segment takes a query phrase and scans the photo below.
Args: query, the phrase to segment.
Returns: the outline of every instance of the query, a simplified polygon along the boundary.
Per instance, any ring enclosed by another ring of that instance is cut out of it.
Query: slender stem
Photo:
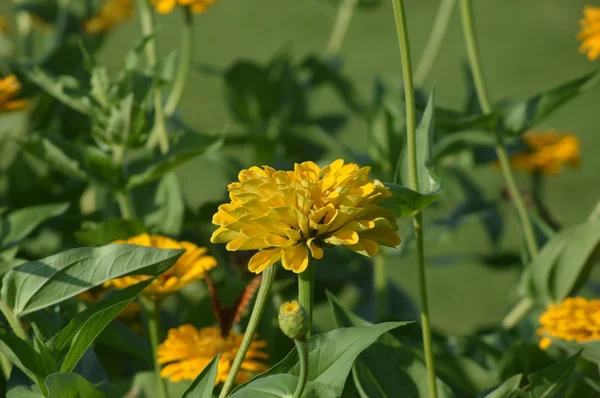
[[[227,378],[219,395],[219,398],[226,398],[232,388],[242,363],[251,344],[264,310],[272,284],[275,278],[276,270],[276,266],[272,265],[263,271],[262,281],[258,291],[257,296],[242,342],[234,360]]]
[[[409,162],[409,181],[411,189],[418,191],[419,187],[417,168],[416,133],[416,111],[411,59],[404,0],[393,0],[393,6],[400,48],[405,93],[406,113],[407,147]],[[420,292],[421,322],[426,366],[428,374],[428,389],[430,398],[437,398],[436,378],[429,315],[428,301],[426,285],[426,276],[424,250],[422,217],[420,212],[414,218],[415,239],[417,247],[417,254],[419,273],[418,283]]]
[[[314,271],[314,260],[309,255],[309,262],[306,270],[298,275],[298,302],[307,312],[309,321],[308,324],[308,332],[307,337],[310,337],[312,330],[312,325],[314,301],[314,280],[315,276]]]
[[[452,12],[453,12],[456,0],[441,0],[437,12],[434,22],[433,27],[427,42],[422,56],[416,69],[414,80],[417,87],[419,87],[423,85],[428,74],[438,54],[445,36]]]
[[[33,56],[34,48],[34,44],[33,40],[32,33],[33,22],[32,17],[28,12],[21,11],[16,14],[17,27],[19,38],[19,48],[18,52],[19,56],[19,59],[23,61],[28,60]]]
[[[174,83],[165,106],[165,115],[167,118],[172,116],[175,112],[179,103],[186,85],[187,80],[191,66],[192,61],[193,43],[193,22],[194,20],[189,7],[183,7],[182,11],[184,14],[184,24],[182,30],[181,54],[180,55],[178,68]]]
[[[376,322],[382,321],[387,314],[388,299],[387,294],[387,279],[386,258],[384,253],[382,251],[374,257],[373,272],[374,272],[373,279],[375,296],[376,300],[375,317]]]
[[[532,299],[528,297],[524,297],[518,302],[504,318],[502,321],[502,326],[506,329],[511,329],[534,307],[534,303]]]
[[[298,352],[300,367],[299,379],[298,384],[294,393],[293,398],[301,398],[303,392],[306,384],[308,373],[308,353],[307,344],[305,340],[298,340],[294,340],[297,351]]]
[[[358,0],[341,0],[332,30],[326,49],[326,54],[336,55],[340,52],[343,41],[348,29],[355,9],[358,2]]]
[[[156,388],[159,390],[157,394],[159,398],[168,398],[168,393],[165,381],[161,376],[161,367],[158,361],[157,351],[158,347],[161,342],[161,328],[160,301],[150,299],[141,296],[140,300],[147,319],[147,331],[151,345],[155,376],[156,384]]]
[[[157,62],[158,52],[156,39],[153,35],[154,15],[148,0],[138,0],[138,7],[140,15],[141,29],[144,37],[149,37],[148,41],[145,47],[147,61],[149,68],[154,69],[154,73],[158,73],[157,68]],[[168,152],[169,144],[164,113],[162,94],[161,88],[156,88],[154,92],[155,124],[147,144],[150,148],[154,147],[157,141],[162,154]]]
[[[23,340],[28,341],[28,337],[26,332],[20,320],[8,306],[4,301],[0,300],[0,310],[4,315],[10,326],[16,335]]]
[[[131,199],[128,192],[121,191],[117,191],[115,194],[119,207],[121,214],[124,219],[131,219],[135,217],[135,213]],[[113,161],[118,167],[123,168],[125,152],[124,146],[114,146],[113,149]]]
[[[599,199],[594,208],[590,214],[588,218],[588,222],[594,222],[598,221],[599,218],[600,220],[600,199]]]

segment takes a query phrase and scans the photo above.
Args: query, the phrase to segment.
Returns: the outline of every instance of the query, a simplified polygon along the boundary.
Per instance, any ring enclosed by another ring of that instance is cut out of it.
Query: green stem
[[[411,58],[405,10],[404,0],[393,0],[393,6],[400,48],[405,95],[406,113],[407,149],[409,164],[409,181],[411,189],[419,191],[416,143],[416,110]],[[426,285],[426,276],[424,252],[423,231],[421,212],[414,217],[415,238],[417,249],[418,268],[420,295],[421,321],[425,359],[428,376],[429,397],[437,398],[436,378],[429,315],[428,301]]]
[[[598,221],[599,218],[600,220],[600,199],[599,199],[594,208],[590,214],[588,218],[588,222],[594,222]]]
[[[339,54],[343,42],[353,15],[354,10],[359,0],[341,0],[333,27],[326,49],[327,54],[335,55]]]
[[[385,316],[387,316],[387,307],[388,303],[387,292],[387,279],[386,258],[383,252],[381,252],[374,257],[373,271],[374,275],[373,276],[374,290],[376,299],[375,318],[376,322],[380,322],[384,320]]]
[[[121,214],[124,219],[131,219],[135,217],[135,213],[131,199],[128,192],[122,191],[116,191],[115,194],[119,207]],[[123,168],[125,152],[125,148],[122,146],[116,146],[112,148],[113,150],[113,161],[118,168]]]
[[[456,0],[441,0],[437,12],[434,22],[433,27],[425,47],[425,49],[417,67],[414,78],[416,86],[420,87],[424,84],[425,80],[428,75],[430,70],[433,65],[441,47],[441,45],[446,34],[447,29],[455,4]]]
[[[149,298],[141,297],[140,300],[147,319],[147,331],[151,345],[156,385],[158,392],[157,394],[159,398],[168,398],[168,393],[165,381],[161,376],[161,367],[158,361],[157,349],[161,341],[161,330],[160,307],[160,302]]]
[[[167,118],[172,116],[175,112],[179,103],[186,85],[187,80],[191,66],[192,61],[193,43],[193,17],[188,7],[184,7],[182,10],[184,14],[184,24],[182,30],[181,47],[181,51],[177,73],[173,86],[165,106],[165,115]]]
[[[23,11],[19,11],[16,16],[18,36],[19,36],[19,48],[18,52],[20,60],[24,61],[29,60],[33,57],[34,49],[34,44],[33,40],[32,33],[33,22],[32,17],[29,13]]]
[[[154,73],[158,73],[157,68],[157,62],[158,52],[156,39],[153,35],[154,15],[148,0],[138,0],[138,10],[139,8],[142,35],[147,38],[149,37],[148,41],[145,47],[147,62],[149,67],[154,70]],[[162,95],[162,89],[156,88],[154,92],[155,124],[147,143],[147,147],[153,148],[158,141],[160,149],[163,154],[169,151],[169,142],[166,127]]]
[[[219,395],[219,398],[226,398],[232,388],[243,361],[250,346],[253,340],[265,307],[271,287],[275,278],[276,270],[276,264],[266,268],[263,272],[262,280],[257,295],[256,299],[242,342],[234,360],[227,378]]]
[[[528,297],[524,297],[518,302],[504,318],[502,321],[502,326],[506,329],[511,329],[532,309],[534,305],[534,301]]]
[[[0,310],[4,315],[10,326],[16,335],[20,338],[25,341],[29,341],[27,334],[20,320],[8,306],[4,301],[0,300]]]
[[[308,315],[308,332],[307,337],[310,337],[312,330],[313,309],[314,303],[314,260],[309,255],[309,262],[306,270],[298,275],[298,303],[304,308]]]
[[[307,344],[305,340],[298,340],[294,340],[296,348],[298,353],[300,366],[299,380],[296,389],[294,393],[293,398],[301,398],[303,392],[307,381],[308,373],[308,353]]]

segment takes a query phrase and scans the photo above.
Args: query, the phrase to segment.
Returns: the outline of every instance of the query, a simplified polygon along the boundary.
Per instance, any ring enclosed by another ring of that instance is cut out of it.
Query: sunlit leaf
[[[212,394],[215,386],[215,382],[217,374],[219,361],[219,355],[217,355],[203,370],[190,385],[180,398],[212,398]]]

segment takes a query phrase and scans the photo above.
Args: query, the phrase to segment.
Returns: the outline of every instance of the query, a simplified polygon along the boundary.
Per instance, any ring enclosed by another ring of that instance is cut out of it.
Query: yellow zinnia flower
[[[553,131],[533,134],[529,133],[523,136],[526,143],[529,147],[530,151],[516,154],[511,157],[511,163],[515,169],[525,171],[530,173],[537,172],[541,172],[547,175],[556,174],[560,172],[564,163],[571,167],[578,167],[580,160],[580,146],[579,139],[573,135],[563,135]]]
[[[0,77],[0,113],[6,113],[18,110],[25,108],[28,104],[28,99],[15,99],[21,89],[21,85],[15,75],[11,75],[3,79]]]
[[[586,6],[584,9],[584,18],[580,21],[581,29],[578,34],[578,38],[582,43],[579,48],[579,52],[586,53],[589,60],[594,60],[600,56],[600,7]]]
[[[379,250],[379,245],[394,247],[400,243],[394,212],[374,204],[392,195],[379,180],[369,180],[369,167],[360,168],[355,164],[346,164],[340,159],[322,169],[313,162],[296,163],[293,171],[277,171],[267,165],[262,168],[255,167],[239,172],[238,181],[228,185],[231,202],[220,206],[218,211],[213,217],[213,224],[221,226],[211,236],[212,243],[227,243],[226,250],[261,250],[250,259],[248,266],[250,271],[258,273],[281,259],[284,268],[299,274],[306,269],[310,258],[319,259],[323,257],[323,246],[342,245],[366,256],[374,256]]]
[[[540,327],[536,333],[542,338],[539,344],[540,348],[545,349],[551,345],[552,341],[550,337],[552,337],[571,342],[584,343],[600,339],[600,299],[590,300],[580,297],[566,298],[563,302],[556,304],[549,304],[546,311],[539,318]]]
[[[141,294],[156,298],[176,292],[191,283],[204,278],[205,273],[217,265],[215,258],[206,254],[207,249],[185,241],[179,242],[166,237],[155,235],[150,235],[145,233],[126,240],[119,240],[112,243],[115,244],[133,244],[143,246],[148,246],[165,249],[185,249],[185,251],[173,266],[165,272],[157,277]],[[140,282],[149,278],[151,276],[139,275],[134,275],[115,279],[105,282],[104,286],[118,289],[122,289]]]
[[[159,364],[166,364],[161,371],[161,376],[175,382],[195,379],[218,353],[220,356],[215,384],[226,381],[231,366],[243,339],[244,335],[231,332],[225,338],[219,329],[210,327],[197,330],[193,325],[183,325],[178,328],[170,329],[166,340],[157,347],[157,359]],[[266,341],[254,340],[251,344],[241,365],[241,369],[236,378],[236,383],[240,384],[249,380],[252,373],[261,373],[267,370],[267,366],[256,360],[269,358],[267,354],[261,350],[266,346]]]
[[[127,20],[131,19],[133,12],[133,7],[132,0],[105,0],[92,18],[85,22],[84,27],[87,32],[93,34],[105,33],[111,29],[116,25]]]
[[[158,13],[163,14],[170,14],[177,4],[182,7],[188,7],[192,13],[199,14],[204,12],[208,7],[210,5],[216,2],[216,0],[150,0],[155,7]]]

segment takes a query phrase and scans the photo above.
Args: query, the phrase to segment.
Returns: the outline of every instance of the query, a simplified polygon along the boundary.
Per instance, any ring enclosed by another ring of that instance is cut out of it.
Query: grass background
[[[599,64],[591,62],[577,52],[578,43],[576,36],[585,1],[512,0],[498,1],[478,0],[474,6],[485,75],[493,102],[508,98],[525,98],[597,68]],[[324,51],[336,12],[335,7],[322,0],[289,1],[281,0],[221,0],[204,15],[196,16],[195,62],[224,68],[242,57],[264,62],[283,48],[298,57]],[[491,269],[471,260],[457,265],[429,267],[428,279],[433,326],[450,333],[466,333],[476,327],[498,322],[514,299],[514,288],[518,274],[518,269]],[[565,172],[547,181],[547,201],[552,212],[563,225],[571,225],[584,219],[600,196],[600,157],[595,153],[600,143],[600,121],[599,116],[600,90],[595,89],[566,106],[538,127],[572,132],[581,138],[583,164],[579,170]],[[354,80],[361,92],[368,96],[376,76],[393,86],[400,86],[401,72],[395,28],[390,1],[382,1],[380,7],[355,14],[342,49],[345,73]],[[454,13],[438,59],[429,76],[426,87],[436,86],[438,104],[458,109],[465,97],[461,68],[465,58],[458,6]],[[181,111],[186,121],[198,130],[218,129],[228,122],[221,81],[216,77],[193,72],[183,97]],[[184,167],[180,173],[188,202],[195,208],[208,199],[217,199],[226,183],[201,158]],[[416,65],[427,39],[437,7],[438,1],[406,0],[411,46]],[[472,224],[463,227],[455,234],[427,247],[428,255],[447,253],[487,253],[490,247],[479,226]],[[109,39],[101,57],[114,71],[121,68],[124,53],[139,36],[139,24],[133,22],[119,28]],[[416,265],[413,257],[408,256],[389,262],[390,276],[412,296],[416,298]],[[171,15],[159,18],[160,31],[158,35],[162,56],[178,47],[181,16],[176,12]],[[360,120],[353,120],[341,136],[343,142],[356,149],[364,148],[367,140],[366,126]],[[490,196],[496,196],[503,185],[500,172],[487,168],[473,171]],[[509,218],[502,246],[516,249],[520,244],[518,226],[507,204],[505,211]],[[312,105],[317,110],[338,109],[341,105],[331,96],[323,92]],[[525,186],[526,176],[519,176],[519,181]]]

